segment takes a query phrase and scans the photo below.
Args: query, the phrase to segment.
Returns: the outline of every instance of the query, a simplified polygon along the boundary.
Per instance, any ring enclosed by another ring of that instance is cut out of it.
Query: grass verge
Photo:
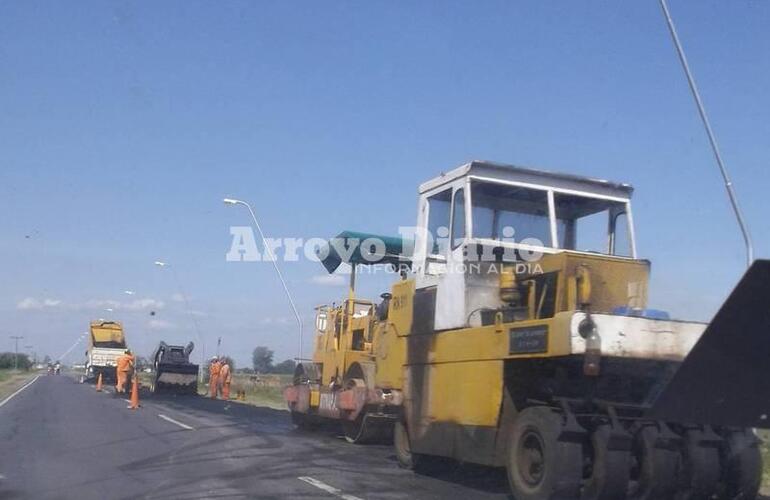
[[[763,479],[761,491],[763,495],[770,495],[770,430],[758,430],[757,433],[763,442],[761,446],[764,470],[763,471]]]
[[[241,401],[248,404],[282,410],[287,410],[286,404],[283,399],[283,388],[291,383],[292,375],[259,375],[235,374],[233,378],[233,382],[231,386],[231,397],[235,397],[242,390],[245,394],[245,400]]]
[[[27,372],[23,371],[5,370],[0,370],[0,401],[4,399],[18,389],[35,376],[38,372],[31,371]]]
[[[292,375],[260,375],[234,374],[231,386],[231,399],[235,399],[240,390],[245,393],[245,399],[239,401],[251,405],[283,410],[287,409],[282,393],[284,386],[291,384]],[[142,386],[149,387],[153,375],[149,373],[140,373],[139,378]],[[201,384],[199,382],[198,391],[201,396],[208,396],[208,380]]]

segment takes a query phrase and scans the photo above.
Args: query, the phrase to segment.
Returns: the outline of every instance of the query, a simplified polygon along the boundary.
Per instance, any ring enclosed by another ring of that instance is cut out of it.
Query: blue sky
[[[685,318],[709,319],[743,271],[743,248],[716,168],[656,0],[637,2],[108,2],[0,2],[0,276],[0,349],[13,349],[8,335],[19,334],[41,354],[59,355],[95,317],[111,316],[125,321],[130,344],[144,355],[161,339],[180,342],[196,338],[170,273],[152,265],[157,258],[173,263],[211,352],[217,336],[243,366],[255,345],[271,345],[280,360],[295,354],[296,328],[271,267],[265,263],[227,263],[230,225],[248,225],[246,212],[220,203],[225,195],[251,201],[269,236],[330,236],[345,228],[389,234],[415,221],[417,184],[471,159],[486,159],[629,182],[635,186],[635,215],[640,255],[653,261],[651,304]],[[764,2],[671,1],[670,5],[752,231],[759,257],[770,251],[767,203],[770,123],[770,3]],[[323,271],[317,263],[286,264],[285,274],[309,323],[314,305],[341,298],[345,289],[314,282]],[[385,283],[360,280],[368,294],[377,294]],[[114,315],[103,311],[115,301]]]

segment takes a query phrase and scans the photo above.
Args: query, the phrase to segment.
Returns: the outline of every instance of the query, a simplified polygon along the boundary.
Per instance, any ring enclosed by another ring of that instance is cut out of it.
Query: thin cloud
[[[152,330],[172,330],[177,328],[177,325],[171,322],[165,320],[159,319],[153,319],[148,322],[148,328]]]
[[[150,298],[138,299],[124,302],[106,299],[92,299],[80,304],[74,306],[75,309],[111,309],[115,311],[141,311],[162,309],[165,305],[163,301]]]
[[[130,311],[136,311],[149,310],[162,309],[165,305],[163,301],[156,300],[151,298],[147,298],[145,299],[138,299],[125,304],[124,303],[123,309]]]
[[[260,325],[283,325],[291,323],[291,319],[287,317],[271,317],[267,316],[269,317],[264,317],[259,320]]]
[[[17,303],[16,308],[19,310],[40,310],[48,308],[55,308],[62,305],[62,301],[57,299],[50,299],[48,298],[40,300],[33,297],[26,297]]]
[[[137,299],[123,302],[109,299],[90,299],[84,302],[78,303],[67,303],[61,300],[48,298],[39,299],[34,297],[26,297],[16,304],[17,310],[26,310],[30,311],[37,310],[50,309],[73,310],[77,311],[84,310],[105,310],[134,312],[150,310],[157,310],[165,308],[165,302],[150,298]]]

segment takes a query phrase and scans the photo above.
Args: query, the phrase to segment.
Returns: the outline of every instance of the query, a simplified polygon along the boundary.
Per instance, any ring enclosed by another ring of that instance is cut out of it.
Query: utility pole
[[[725,188],[745,244],[747,267],[750,267],[754,259],[753,245],[747,224],[738,203],[737,196],[725,165],[722,159],[715,135],[712,129],[698,90],[696,83],[690,69],[685,53],[678,36],[674,23],[667,5],[666,0],[659,0],[668,27],[692,94],[707,135],[716,161],[723,179]]]
[[[14,366],[14,370],[18,370],[18,341],[24,338],[23,336],[10,336],[11,339],[14,339],[15,343],[15,347]]]

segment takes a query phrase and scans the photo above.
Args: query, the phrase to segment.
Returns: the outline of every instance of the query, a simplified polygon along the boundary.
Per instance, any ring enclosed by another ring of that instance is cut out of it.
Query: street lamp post
[[[665,0],[659,0],[669,30],[697,108],[711,146],[712,151],[719,168],[729,200],[744,241],[746,252],[747,267],[751,266],[754,259],[754,249],[748,227],[738,203],[737,196],[725,165],[722,159],[715,135],[712,129],[696,83],[690,69],[684,50],[682,46]]]
[[[229,198],[225,198],[223,202],[228,205],[241,205],[247,208],[262,240],[266,252],[273,265],[275,270],[282,285],[299,327],[299,338],[298,359],[302,359],[303,331],[303,323],[292,296],[280,270],[277,264],[277,260],[266,240],[264,234],[253,210],[249,203],[241,200]]]
[[[205,340],[202,335],[195,316],[190,308],[186,293],[182,287],[175,268],[167,262],[158,260],[153,263],[160,268],[169,268],[171,271],[178,291],[182,298],[185,305],[185,309],[192,322],[201,346],[201,362],[199,366],[199,380],[203,383],[203,372],[205,361]]]
[[[14,366],[14,370],[18,370],[18,341],[24,338],[23,336],[10,336],[11,339],[14,339],[15,343],[15,347]]]

